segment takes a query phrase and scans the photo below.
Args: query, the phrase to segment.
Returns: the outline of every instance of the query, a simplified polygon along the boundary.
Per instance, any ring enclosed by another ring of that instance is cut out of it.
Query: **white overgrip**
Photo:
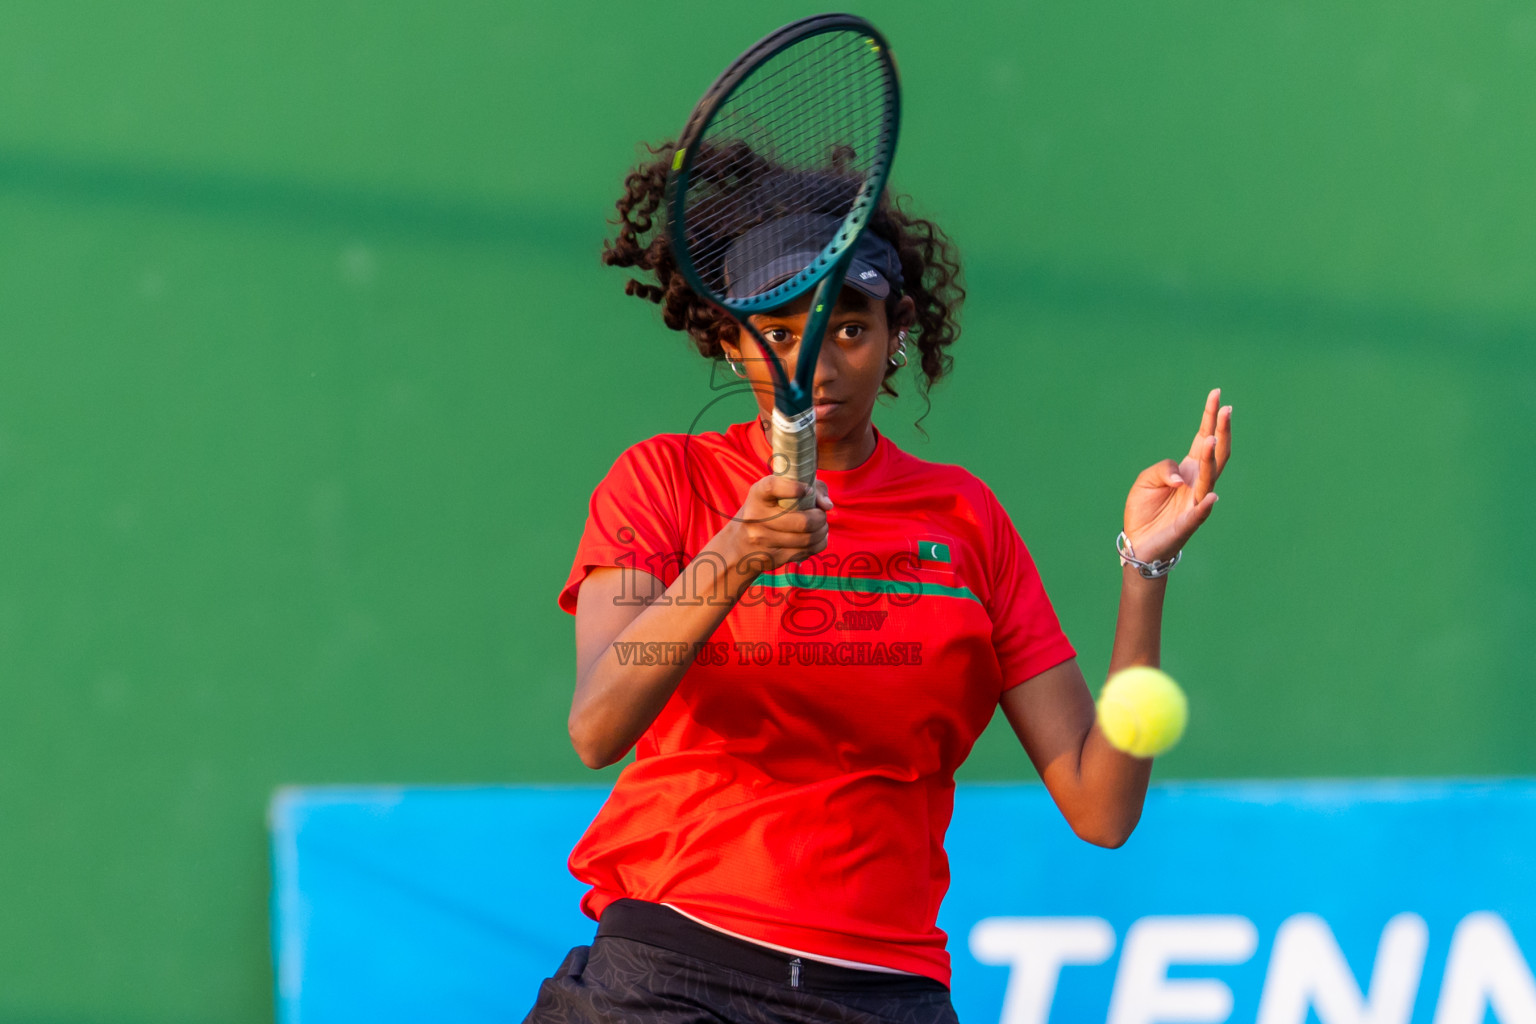
[[[771,464],[775,475],[790,477],[806,484],[806,493],[799,499],[781,498],[779,502],[784,509],[811,508],[815,501],[814,485],[816,469],[815,407],[793,417],[786,417],[777,407],[773,410],[770,422],[769,440],[773,452]]]

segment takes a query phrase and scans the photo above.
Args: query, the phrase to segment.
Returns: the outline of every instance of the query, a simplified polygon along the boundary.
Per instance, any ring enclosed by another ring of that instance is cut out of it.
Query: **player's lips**
[[[819,419],[835,412],[843,404],[841,400],[833,400],[817,398],[814,404],[816,414]]]

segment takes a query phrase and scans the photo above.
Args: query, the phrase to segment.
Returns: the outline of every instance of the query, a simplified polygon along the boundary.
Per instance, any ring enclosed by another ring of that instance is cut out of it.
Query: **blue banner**
[[[1189,784],[1154,787],[1136,835],[1121,850],[1098,849],[1075,839],[1040,786],[961,786],[948,842],[954,880],[939,921],[950,936],[954,1003],[965,1024],[1203,1024],[1237,1020],[1265,1024],[1536,1024],[1536,781],[1491,782],[1312,782]],[[582,889],[565,871],[565,856],[605,798],[599,789],[286,789],[274,800],[274,941],[283,1024],[518,1021],[570,946],[590,942],[594,925],[575,908]]]

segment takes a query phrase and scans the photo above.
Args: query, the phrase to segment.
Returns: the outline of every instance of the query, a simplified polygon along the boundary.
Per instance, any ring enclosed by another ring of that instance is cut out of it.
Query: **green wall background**
[[[638,142],[674,132],[716,70],[762,32],[816,8],[800,4],[225,3],[10,0],[0,7],[0,1021],[250,1023],[271,1019],[264,803],[279,783],[590,781],[564,740],[572,627],[554,605],[592,487],[624,445],[686,425],[708,396],[708,370],[595,260],[612,199]],[[938,15],[932,3],[851,3],[880,22],[901,59],[909,105],[895,184],[951,230],[969,261],[968,329],[920,437],[911,400],[881,413],[884,428],[926,458],[965,463],[993,484],[1015,516],[1091,677],[1106,667],[1119,578],[1110,547],[1135,472],[1187,448],[1208,386],[1235,404],[1235,451],[1217,512],[1171,581],[1165,659],[1193,696],[1193,730],[1160,777],[1532,773],[1534,584],[1529,564],[1536,412],[1536,9],[1519,2],[996,2]],[[1024,756],[994,730],[965,769],[970,779],[1027,777]]]

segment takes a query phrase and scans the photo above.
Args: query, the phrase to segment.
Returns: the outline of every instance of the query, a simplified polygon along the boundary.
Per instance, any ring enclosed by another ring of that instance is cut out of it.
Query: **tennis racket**
[[[826,14],[795,21],[758,41],[719,76],[693,111],[678,142],[667,187],[668,237],[680,271],[695,292],[725,311],[754,342],[769,367],[774,384],[774,408],[769,429],[773,472],[807,484],[802,499],[780,499],[785,509],[813,505],[816,451],[813,379],[825,330],[859,239],[879,203],[895,155],[900,113],[898,74],[887,43],[871,23],[850,14]],[[732,271],[745,236],[754,227],[787,218],[810,243],[797,247],[805,256],[775,267],[767,280],[745,281]],[[789,371],[748,317],[786,304],[815,289],[793,372]]]

